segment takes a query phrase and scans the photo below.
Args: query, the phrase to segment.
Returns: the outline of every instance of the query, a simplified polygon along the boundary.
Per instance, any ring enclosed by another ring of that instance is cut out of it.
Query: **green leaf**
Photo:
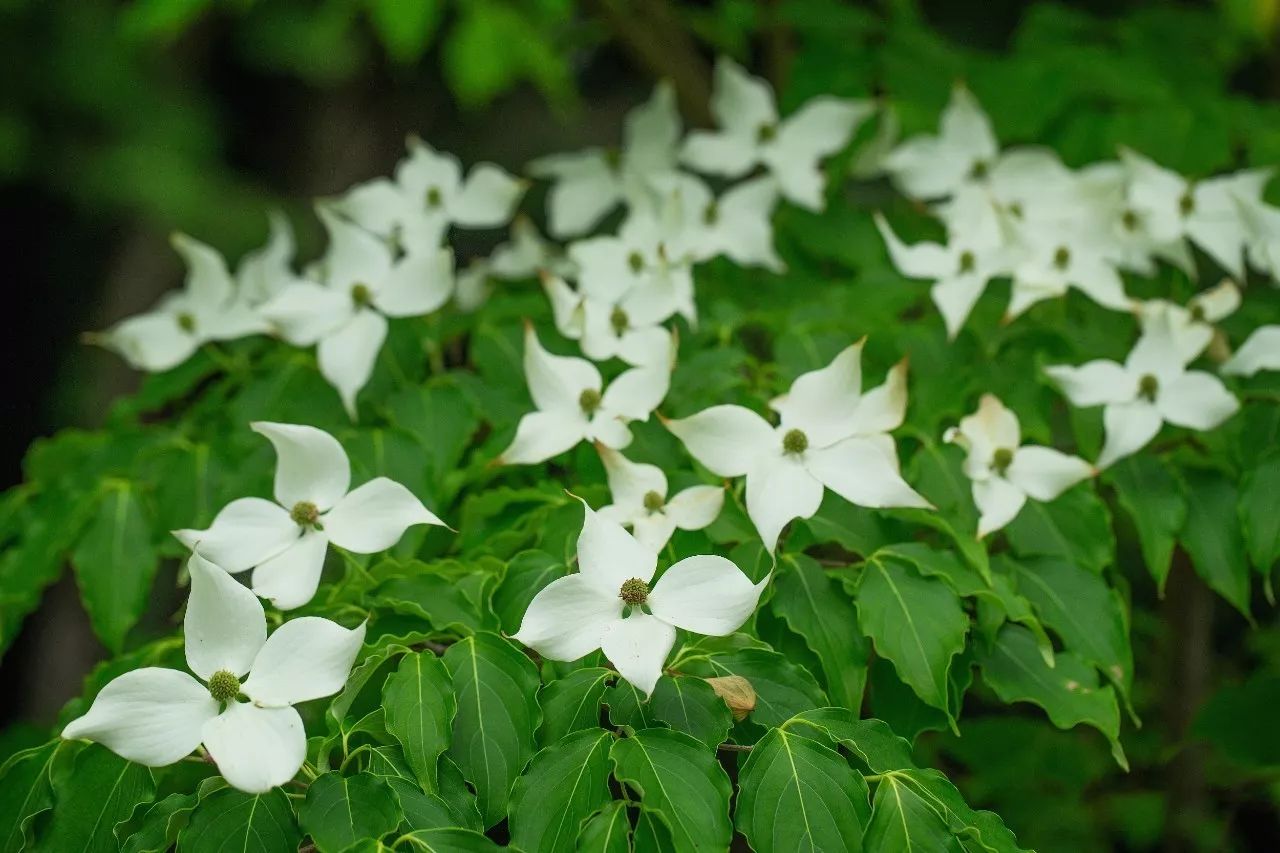
[[[409,63],[418,60],[429,46],[443,14],[445,3],[441,0],[414,0],[408,3],[401,0],[369,0],[369,15],[375,31],[392,59],[400,63]]]
[[[337,772],[328,772],[311,781],[298,815],[301,827],[311,837],[319,853],[339,853],[363,838],[379,838],[396,829],[404,817],[399,801],[390,786],[380,777],[367,773],[346,777]]]
[[[534,596],[553,581],[568,574],[568,570],[562,561],[550,554],[540,551],[524,551],[514,556],[508,564],[506,574],[493,595],[493,607],[503,630],[511,635],[518,631],[522,618]]]
[[[631,683],[619,677],[615,684],[606,691],[603,697],[603,702],[608,708],[609,722],[615,727],[623,729],[627,734],[633,734],[640,730],[653,727],[658,727],[662,724],[653,713],[654,709],[646,698]]]
[[[50,769],[60,741],[55,741],[14,754],[0,766],[0,853],[17,853],[31,842],[29,827],[35,816],[53,807],[53,798],[50,780]]]
[[[1015,553],[1021,556],[1055,556],[1099,572],[1114,560],[1115,545],[1110,516],[1105,505],[1092,490],[1087,482],[1070,490],[1051,502],[1028,501],[1017,517],[1004,531]]]
[[[690,676],[661,676],[648,703],[653,716],[673,729],[690,734],[713,749],[728,739],[728,734],[733,725],[732,713],[726,703],[704,679]]]
[[[1257,466],[1245,473],[1241,486],[1239,505],[1239,515],[1243,534],[1253,566],[1261,574],[1268,577],[1280,556],[1280,512],[1276,512],[1276,496],[1280,494],[1280,452],[1273,452],[1262,458]]]
[[[688,674],[704,677],[735,676],[745,678],[756,692],[757,704],[748,719],[762,726],[776,726],[800,712],[830,704],[824,692],[807,670],[792,663],[775,651],[765,648],[741,648],[726,652],[706,652],[707,646],[688,646],[681,653],[678,666],[673,662],[672,667]]]
[[[477,831],[464,829],[449,828],[416,831],[404,836],[400,841],[409,846],[405,849],[426,853],[496,853],[504,849]]]
[[[969,621],[955,592],[943,582],[920,576],[915,570],[897,561],[872,557],[864,565],[858,592],[857,606],[861,627],[873,640],[877,653],[892,662],[899,675],[925,703],[946,712],[954,728],[954,721],[948,700],[948,673],[952,657],[964,650]]]
[[[639,794],[645,809],[658,815],[669,830],[677,850],[724,850],[728,848],[732,834],[729,816],[730,781],[710,748],[688,735],[666,729],[648,729],[614,742],[611,752],[616,779]]]
[[[441,632],[471,633],[478,630],[496,627],[496,622],[490,614],[480,612],[455,579],[444,574],[434,572],[428,564],[413,560],[401,566],[393,561],[387,561],[376,566],[373,572],[404,571],[410,575],[390,578],[379,586],[371,595],[374,606],[423,619],[432,627]]]
[[[71,851],[87,853],[116,853],[120,845],[114,834],[114,825],[130,818],[138,804],[152,801],[155,793],[155,783],[150,769],[121,758],[100,745],[91,744],[75,755],[69,766],[55,766],[52,771],[52,786],[55,805],[50,823],[35,849],[56,853]]]
[[[452,675],[457,705],[449,754],[457,763],[466,779],[474,785],[485,827],[491,827],[505,817],[510,788],[536,749],[536,732],[541,714],[535,700],[540,680],[534,664],[510,643],[493,634],[479,633],[451,646],[444,655],[444,663]]]
[[[611,733],[597,728],[577,731],[536,754],[524,774],[517,779],[511,793],[509,820],[512,845],[525,850],[572,850],[584,821],[612,799],[608,785],[610,768],[608,756],[613,740]]]
[[[622,801],[611,801],[601,810],[593,815],[583,826],[574,849],[578,853],[631,853],[631,846],[630,842],[631,828],[627,813],[627,804]]]
[[[1114,759],[1127,770],[1128,764],[1119,741],[1120,716],[1116,696],[1112,686],[1099,685],[1097,672],[1074,653],[1066,652],[1057,655],[1055,668],[1049,669],[1040,656],[1031,633],[1020,626],[1005,625],[990,651],[979,650],[978,662],[986,682],[1004,702],[1028,701],[1043,708],[1054,725],[1064,730],[1082,723],[1092,726],[1104,734],[1110,742]]]
[[[1115,489],[1119,504],[1131,518],[1136,528],[1144,560],[1162,595],[1179,534],[1187,518],[1187,502],[1181,484],[1161,457],[1150,454],[1138,454],[1120,461],[1108,470],[1105,476]]]
[[[818,657],[826,678],[826,691],[833,702],[851,708],[860,708],[866,681],[870,648],[859,627],[855,608],[835,582],[826,575],[816,561],[804,555],[787,555],[784,559],[790,567],[774,576],[770,605],[787,623],[790,628],[805,639],[807,645]]]
[[[186,853],[225,853],[228,849],[247,853],[295,853],[302,839],[287,795],[278,788],[263,794],[249,794],[230,787],[217,791],[200,801],[191,816],[190,823],[179,834],[179,849]]]
[[[798,850],[861,851],[863,829],[870,815],[867,784],[840,754],[815,741],[776,727],[756,744],[740,773],[735,825],[757,853],[791,853]]]
[[[600,705],[610,679],[615,677],[617,673],[598,667],[591,667],[572,671],[563,678],[552,680],[538,691],[538,702],[542,711],[543,724],[540,733],[541,744],[549,745],[558,741],[574,731],[599,727],[600,721]]]
[[[147,605],[152,582],[158,565],[158,557],[151,541],[150,525],[140,501],[137,485],[112,480],[105,488],[94,516],[71,556],[84,604],[95,632],[108,648],[117,653],[123,649],[126,635],[137,622]]]
[[[1182,542],[1198,575],[1213,589],[1251,621],[1250,606],[1250,572],[1237,508],[1239,501],[1237,487],[1222,474],[1205,471],[1190,471],[1186,473],[1189,512],[1182,536]]]
[[[406,762],[400,749],[394,746],[379,746],[370,749],[365,771],[384,780],[394,793],[403,811],[405,831],[451,827],[461,825],[474,829],[479,826],[478,812],[474,817],[474,821],[468,820],[466,815],[460,815],[439,795],[423,791],[417,778]]]
[[[833,707],[813,710],[798,715],[785,723],[785,728],[811,726],[848,749],[873,773],[883,773],[894,770],[914,768],[910,743],[894,734],[887,724],[878,719],[859,719],[856,713],[847,709]]]
[[[170,850],[176,842],[180,830],[187,825],[191,814],[198,802],[198,795],[174,793],[152,804],[140,818],[135,830],[125,837],[122,830],[127,824],[117,824],[116,837],[126,840],[121,849],[123,853],[147,853]],[[135,813],[135,821],[140,817]]]
[[[396,671],[384,682],[382,705],[387,730],[401,745],[405,758],[423,788],[430,793],[438,792],[437,766],[440,755],[449,748],[452,728],[457,708],[450,675],[445,665],[430,652],[405,654]]]
[[[957,849],[952,833],[942,817],[924,800],[894,775],[890,774],[882,778],[876,790],[872,814],[865,836],[865,850],[869,853],[926,853]]]
[[[969,807],[953,784],[939,771],[931,769],[911,769],[886,773],[880,784],[891,782],[897,789],[904,802],[909,798],[916,800],[939,818],[950,834],[964,837],[968,843],[964,849],[989,851],[993,853],[1022,853],[1015,837],[995,814],[987,811],[976,811]],[[912,849],[890,847],[886,849]],[[926,846],[925,850],[938,849]]]

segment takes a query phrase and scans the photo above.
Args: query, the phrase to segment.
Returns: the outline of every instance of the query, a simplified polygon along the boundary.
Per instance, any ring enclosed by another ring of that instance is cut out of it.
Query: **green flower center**
[[[638,578],[631,578],[624,582],[620,589],[619,597],[628,605],[637,606],[646,603],[650,588],[646,582]]]
[[[189,334],[194,332],[196,328],[196,322],[193,315],[186,312],[182,312],[177,315],[176,321],[179,328],[183,331]]]
[[[237,676],[233,673],[225,669],[216,671],[210,678],[208,682],[209,693],[216,702],[225,703],[235,700],[240,692],[241,683]]]
[[[718,205],[715,201],[711,201],[706,207],[703,212],[703,221],[706,226],[713,226],[719,221],[719,212]]]
[[[1122,224],[1125,229],[1129,231],[1135,231],[1139,224],[1139,218],[1136,212],[1130,209],[1124,211],[1122,218]]]
[[[319,519],[319,512],[318,508],[314,503],[307,501],[300,501],[294,505],[290,512],[291,519],[297,524],[302,527],[310,527],[315,526]]]
[[[357,283],[351,287],[351,297],[354,304],[357,308],[361,308],[369,306],[372,302],[372,289],[366,283]]]
[[[1146,374],[1139,379],[1138,397],[1154,402],[1159,390],[1159,381],[1153,374]]]
[[[606,164],[609,169],[616,172],[621,168],[622,162],[622,155],[618,148],[610,147],[603,152],[603,157]]]
[[[1011,216],[1017,219],[1021,219],[1023,216],[1023,209],[1021,204],[1017,202],[1013,202],[1008,207],[1008,211]]]
[[[976,265],[976,260],[972,251],[964,250],[959,257],[959,273],[963,274],[972,272]]]
[[[1060,270],[1065,270],[1069,266],[1071,259],[1071,254],[1069,249],[1064,246],[1059,246],[1056,250],[1053,257],[1053,265]]]
[[[757,130],[757,139],[759,143],[766,143],[775,139],[777,135],[777,126],[773,123],[762,123]]]
[[[615,307],[611,313],[610,318],[610,324],[616,336],[620,336],[630,328],[629,318],[626,312],[619,307]]]
[[[585,414],[590,415],[594,414],[600,407],[602,400],[601,392],[589,388],[582,391],[579,398],[579,404],[581,409]]]
[[[1205,322],[1207,318],[1203,305],[1197,303],[1190,308],[1190,316],[1193,321],[1200,322]]]
[[[974,162],[970,172],[971,179],[976,180],[981,180],[987,178],[989,171],[989,166],[987,162],[983,160],[979,160]]]
[[[628,255],[627,262],[632,273],[639,274],[644,268],[645,264],[643,256],[638,251],[633,251]]]
[[[1013,461],[1014,455],[1013,449],[1002,447],[996,449],[992,457],[991,466],[996,473],[1003,476]]]
[[[429,208],[439,208],[442,204],[443,198],[442,193],[439,187],[433,186],[426,191],[426,203]]]
[[[1191,214],[1195,209],[1195,200],[1190,188],[1179,198],[1179,207],[1180,213],[1184,216]]]
[[[805,433],[798,429],[791,429],[783,436],[783,449],[786,454],[800,454],[806,451],[809,445],[808,439]]]
[[[662,509],[665,503],[664,497],[656,491],[651,490],[646,493],[643,498],[643,503],[644,507],[649,513],[653,513]]]

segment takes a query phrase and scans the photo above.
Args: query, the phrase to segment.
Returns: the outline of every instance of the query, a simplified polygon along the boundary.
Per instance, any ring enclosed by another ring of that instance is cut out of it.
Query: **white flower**
[[[552,660],[574,661],[600,648],[622,677],[647,695],[652,692],[675,640],[676,628],[704,635],[725,636],[739,628],[753,612],[768,578],[755,585],[730,561],[718,556],[693,556],[675,563],[650,587],[656,568],[657,552],[641,544],[616,523],[584,506],[586,519],[577,546],[579,572],[553,581],[533,598],[514,638]]]
[[[733,185],[717,199],[703,180],[682,173],[666,179],[653,181],[655,192],[660,198],[665,195],[678,208],[680,219],[677,254],[684,250],[694,261],[703,261],[722,255],[742,266],[760,266],[779,273],[785,266],[774,250],[772,219],[779,195],[778,180],[769,174]]]
[[[1233,356],[1221,366],[1221,372],[1228,375],[1251,376],[1258,372],[1280,370],[1280,325],[1267,325],[1255,329]]]
[[[268,331],[267,323],[255,314],[238,292],[222,257],[215,249],[184,234],[175,234],[171,241],[174,248],[185,260],[188,270],[184,290],[166,295],[151,311],[124,320],[105,332],[87,336],[88,340],[115,351],[135,368],[152,372],[169,370],[187,360],[199,347],[208,342],[229,340]]]
[[[1050,366],[1045,371],[1058,382],[1063,392],[1074,405],[1084,407],[1103,405],[1106,441],[1096,465],[1100,469],[1138,451],[1154,438],[1164,422],[1197,430],[1207,430],[1216,427],[1236,412],[1240,405],[1218,378],[1209,373],[1187,370],[1185,352],[1181,350],[1168,314],[1162,312],[1151,319],[1123,365],[1107,360],[1094,360],[1080,366]]]
[[[1129,173],[1128,201],[1132,209],[1145,218],[1146,227],[1157,240],[1170,243],[1186,236],[1236,279],[1244,279],[1243,252],[1249,236],[1241,211],[1241,204],[1259,204],[1263,190],[1271,175],[1271,170],[1250,170],[1193,182],[1128,149],[1121,151],[1122,159]]]
[[[1246,253],[1249,264],[1270,277],[1273,284],[1280,284],[1280,209],[1263,203],[1258,199],[1236,197],[1247,238]]]
[[[735,178],[762,164],[774,176],[783,197],[798,205],[814,211],[823,209],[825,178],[820,168],[820,160],[843,149],[860,123],[875,111],[871,103],[825,96],[812,99],[786,120],[780,119],[772,89],[767,82],[749,74],[730,59],[721,56],[715,68],[711,109],[720,131],[691,131],[680,153],[683,162],[699,172]]]
[[[253,569],[252,590],[282,609],[293,609],[310,601],[318,585],[329,542],[354,553],[371,554],[393,547],[408,527],[418,524],[444,525],[404,485],[380,476],[350,491],[350,463],[340,443],[328,433],[310,426],[257,422],[251,428],[271,441],[278,455],[274,486],[275,502],[259,498],[243,498],[231,502],[219,512],[208,529],[173,531],[178,539],[230,573],[237,573]]]
[[[567,255],[577,270],[579,291],[585,296],[606,303],[621,305],[634,325],[643,326],[661,323],[678,312],[691,323],[696,322],[691,257],[682,241],[679,217],[672,204],[660,217],[638,212],[629,218],[616,236],[594,237],[570,244]]]
[[[287,217],[280,210],[269,213],[269,241],[258,249],[245,255],[238,265],[235,276],[239,293],[248,304],[255,306],[264,303],[298,279],[292,268],[296,247],[292,227]]]
[[[1241,303],[1241,295],[1238,287],[1229,279],[1225,279],[1216,286],[1200,293],[1191,299],[1185,307],[1157,299],[1141,303],[1138,315],[1144,328],[1158,321],[1162,314],[1173,336],[1174,343],[1184,363],[1192,361],[1210,345],[1215,335],[1215,324],[1235,312]]]
[[[699,530],[708,526],[717,518],[723,506],[725,489],[721,486],[691,486],[668,499],[668,482],[662,470],[655,465],[631,462],[622,453],[600,445],[598,449],[604,465],[613,502],[599,511],[601,517],[630,528],[638,542],[656,552],[664,547],[676,529]]]
[[[510,240],[494,248],[488,260],[490,270],[493,276],[504,279],[525,279],[534,277],[544,270],[566,274],[572,268],[554,245],[543,238],[531,220],[527,216],[519,215],[515,219],[510,230]]]
[[[710,471],[722,477],[746,476],[746,509],[769,552],[774,550],[783,527],[794,518],[809,518],[819,509],[825,487],[858,506],[880,508],[930,506],[901,477],[894,443],[886,433],[902,424],[907,401],[905,361],[891,369],[884,385],[862,394],[861,341],[843,350],[829,366],[797,377],[789,393],[772,400],[771,407],[781,415],[781,424],[775,427],[754,411],[735,405],[714,406],[685,419],[669,421],[665,424],[684,444],[687,450]]]
[[[645,421],[666,395],[670,380],[671,363],[632,368],[619,375],[605,390],[599,370],[585,359],[551,354],[542,346],[531,324],[526,324],[524,368],[530,394],[537,410],[521,417],[512,443],[496,461],[501,464],[531,464],[541,462],[570,449],[583,440],[597,441],[606,446],[620,449],[630,443],[632,436],[626,423],[633,420]]]
[[[1023,223],[1015,228],[1018,258],[1012,270],[1011,296],[1005,319],[1015,319],[1037,302],[1065,295],[1072,286],[1103,307],[1121,311],[1133,310],[1135,302],[1126,295],[1122,278],[1105,256],[1104,248],[1095,235],[1083,229],[1069,227],[1063,223],[1044,222],[1040,223]]]
[[[1083,460],[1046,447],[1022,445],[1018,418],[995,395],[985,394],[981,399],[977,412],[962,419],[958,428],[948,429],[945,439],[966,448],[965,474],[972,480],[973,498],[980,512],[977,534],[979,539],[1005,526],[1016,517],[1028,497],[1038,501],[1051,501],[1071,486],[1095,474],[1093,467]]]
[[[896,235],[878,212],[874,217],[895,266],[904,276],[933,280],[930,295],[943,317],[949,338],[954,339],[964,324],[989,281],[1008,272],[1009,252],[997,235],[975,231],[968,238],[950,239],[946,245],[922,241],[907,247]]]
[[[560,277],[544,272],[541,281],[552,307],[557,330],[567,338],[579,341],[584,354],[593,361],[602,362],[616,357],[633,366],[668,365],[673,361],[674,336],[655,321],[639,326],[626,309],[631,301],[626,299],[616,302],[589,298],[575,291]]]
[[[441,246],[446,232],[453,225],[468,228],[494,228],[508,223],[527,185],[494,164],[481,163],[474,166],[464,180],[462,167],[455,156],[435,150],[417,137],[407,139],[408,156],[396,166],[394,180],[380,178],[355,186],[344,196],[329,203],[331,207],[365,228],[410,250],[425,251]]]
[[[987,117],[976,100],[966,87],[958,84],[953,90],[949,104],[942,113],[938,136],[919,135],[902,143],[885,157],[883,166],[905,194],[914,198],[928,199],[948,196],[969,182],[985,179],[995,165],[999,152],[999,146]]]
[[[428,314],[447,302],[454,287],[453,254],[448,249],[411,250],[397,258],[385,242],[323,208],[317,211],[329,232],[330,244],[320,267],[325,282],[296,281],[259,309],[289,342],[299,346],[317,345],[317,358],[321,374],[334,386],[352,419],[356,419],[356,396],[368,381],[387,333],[387,317],[410,317]]]
[[[619,152],[595,148],[572,153],[552,155],[535,160],[529,167],[533,176],[555,180],[547,199],[550,232],[557,237],[571,237],[587,232],[621,202],[633,204],[637,196],[644,193],[650,180],[674,171],[676,164],[676,147],[681,131],[681,124],[675,103],[674,90],[668,82],[658,84],[648,102],[630,111],[625,121],[623,149]]]
[[[196,553],[189,562],[191,592],[184,620],[186,663],[200,681],[181,671],[154,667],[137,669],[115,678],[101,690],[87,713],[66,726],[61,737],[95,740],[127,760],[154,767],[175,763],[203,744],[228,784],[251,793],[264,792],[292,780],[306,758],[306,738],[303,722],[293,705],[337,693],[344,686],[365,634],[365,625],[349,630],[325,618],[303,617],[285,622],[268,638],[263,607],[250,591]]]

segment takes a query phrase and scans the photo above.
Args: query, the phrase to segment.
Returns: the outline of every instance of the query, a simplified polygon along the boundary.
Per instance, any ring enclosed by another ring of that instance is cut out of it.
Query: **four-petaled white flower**
[[[325,618],[303,617],[285,622],[268,637],[264,609],[253,593],[197,553],[188,562],[192,586],[184,621],[186,663],[199,679],[179,670],[146,666],[113,679],[98,694],[88,712],[64,727],[62,738],[94,740],[128,760],[154,767],[176,763],[202,744],[229,785],[251,793],[262,793],[293,779],[306,757],[306,736],[302,720],[292,705],[334,694],[343,688],[365,636],[365,624],[350,630]]]
[[[588,231],[621,202],[631,205],[646,192],[650,181],[673,172],[676,167],[676,147],[681,131],[681,122],[676,108],[674,90],[668,82],[658,84],[649,100],[629,113],[625,120],[624,143],[621,151],[592,148],[577,152],[552,155],[536,160],[528,167],[535,177],[554,179],[547,200],[550,233],[558,237],[572,237]]]
[[[962,419],[959,425],[948,430],[945,439],[967,449],[964,471],[972,481],[972,494],[980,513],[977,534],[979,539],[1005,526],[1017,516],[1028,497],[1038,501],[1051,501],[1072,486],[1094,474],[1094,468],[1083,460],[1046,447],[1022,445],[1018,419],[996,396],[984,394],[976,412]]]
[[[826,487],[852,503],[869,508],[931,506],[902,479],[894,443],[888,432],[902,424],[907,401],[905,361],[891,368],[883,386],[862,393],[861,359],[862,341],[843,350],[829,366],[798,376],[788,393],[773,400],[770,406],[781,415],[781,424],[775,427],[754,411],[735,405],[717,405],[685,419],[666,421],[666,425],[705,468],[722,477],[746,476],[746,509],[767,549],[772,552],[785,525],[794,518],[810,518],[818,509]]]
[[[613,503],[600,509],[598,514],[609,520],[630,528],[637,541],[656,552],[664,547],[676,529],[699,530],[708,526],[717,518],[723,506],[725,490],[722,486],[690,486],[668,499],[668,481],[662,470],[655,465],[633,462],[617,451],[599,444],[598,449],[604,465]]]
[[[593,361],[602,362],[616,357],[633,366],[671,364],[673,357],[673,335],[654,320],[641,325],[627,312],[627,301],[613,302],[589,297],[575,290],[559,276],[544,271],[542,283],[552,307],[554,321],[558,331],[567,338],[579,341],[583,353]]]
[[[173,531],[179,540],[232,574],[253,569],[252,590],[282,609],[297,608],[311,600],[318,585],[329,542],[354,553],[371,554],[393,547],[410,525],[425,524],[445,526],[404,485],[380,476],[350,491],[350,462],[340,443],[328,433],[310,426],[258,422],[250,426],[273,443],[277,456],[274,488],[275,502],[259,498],[242,498],[231,502],[216,515],[209,529]]]
[[[1126,295],[1121,275],[1105,256],[1105,248],[1096,235],[1083,228],[1066,226],[1062,223],[1047,221],[1021,224],[1014,228],[1018,259],[1012,270],[1013,279],[1010,302],[1006,314],[1007,321],[1015,318],[1040,301],[1065,295],[1069,288],[1075,288],[1100,305],[1118,311],[1132,310],[1136,303]]]
[[[356,419],[356,397],[367,383],[388,331],[387,318],[420,316],[436,310],[450,298],[454,283],[452,251],[443,248],[410,249],[398,258],[385,242],[322,207],[317,211],[329,232],[330,244],[320,267],[325,282],[296,281],[259,309],[262,315],[273,322],[285,339],[298,346],[316,345],[320,372],[338,392],[351,418]]]
[[[921,199],[933,199],[950,195],[969,183],[984,180],[996,165],[1000,152],[998,143],[987,116],[966,86],[958,85],[953,89],[950,101],[941,116],[938,136],[920,135],[901,143],[884,158],[883,165],[894,181],[908,196]]]
[[[772,216],[778,201],[779,189],[776,177],[765,175],[738,183],[726,190],[717,198],[705,182],[691,175],[681,173],[666,179],[653,181],[658,200],[666,197],[672,201],[680,219],[679,244],[694,261],[703,261],[722,255],[742,266],[759,266],[778,273],[786,268],[773,246]]]
[[[721,556],[692,556],[670,566],[654,584],[657,555],[617,524],[592,511],[584,502],[585,520],[577,546],[578,572],[553,581],[532,599],[514,638],[550,659],[573,662],[599,648],[624,679],[647,695],[652,692],[676,638],[676,628],[703,635],[726,636],[741,626],[754,610],[768,577],[755,585],[736,565]]]
[[[813,98],[787,119],[780,119],[773,91],[766,81],[752,76],[732,60],[722,57],[715,67],[711,110],[720,130],[690,132],[681,151],[681,160],[696,171],[729,177],[738,177],[761,164],[774,176],[783,197],[800,206],[814,211],[823,209],[825,179],[819,161],[845,147],[860,123],[876,111],[872,103],[825,96]]]
[[[1177,349],[1185,364],[1199,356],[1213,342],[1216,332],[1215,325],[1236,311],[1241,303],[1240,289],[1229,279],[1225,279],[1216,286],[1194,296],[1185,307],[1163,300],[1155,299],[1140,303],[1139,318],[1144,329],[1165,314]]]
[[[584,359],[552,354],[543,347],[532,325],[526,324],[524,367],[530,395],[538,410],[522,416],[512,442],[497,460],[497,464],[531,464],[541,462],[568,450],[584,440],[597,441],[608,447],[620,449],[628,445],[632,438],[627,421],[645,421],[666,395],[670,381],[671,361],[629,369],[614,379],[606,390],[597,367]]]
[[[1221,372],[1226,375],[1251,376],[1261,371],[1271,371],[1280,370],[1280,325],[1269,325],[1256,328],[1240,347],[1221,367]]]
[[[334,209],[370,231],[409,249],[424,251],[439,247],[449,227],[455,225],[465,228],[495,228],[510,221],[517,203],[525,191],[526,182],[515,178],[494,164],[482,163],[474,166],[464,180],[462,166],[454,155],[436,151],[420,139],[411,136],[407,141],[408,156],[397,165],[394,180],[379,178],[354,187],[344,196],[329,203]]]
[[[128,318],[102,333],[88,335],[87,339],[116,352],[135,368],[152,372],[168,370],[184,362],[205,343],[228,340],[268,332],[268,324],[253,311],[249,303],[238,290],[222,256],[212,247],[181,233],[172,236],[172,245],[185,260],[188,271],[184,290],[166,295],[151,311]]]
[[[1074,405],[1082,407],[1104,405],[1105,444],[1096,465],[1100,470],[1139,450],[1152,440],[1165,422],[1197,430],[1207,430],[1218,426],[1239,409],[1239,403],[1218,378],[1207,372],[1186,370],[1189,359],[1181,349],[1168,313],[1162,312],[1151,319],[1123,365],[1107,360],[1097,359],[1080,366],[1050,366],[1045,371],[1058,382],[1063,392]]]

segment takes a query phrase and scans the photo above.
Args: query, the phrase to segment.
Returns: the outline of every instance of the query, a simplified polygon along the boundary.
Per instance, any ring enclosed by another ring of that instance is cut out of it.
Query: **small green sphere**
[[[228,670],[218,670],[210,678],[208,682],[208,689],[214,700],[220,703],[226,703],[234,700],[239,695],[241,684],[237,676]]]
[[[627,605],[636,606],[646,603],[650,588],[646,582],[638,578],[631,578],[623,583],[620,590],[619,596]]]
[[[656,491],[651,490],[644,495],[643,500],[644,507],[648,512],[653,513],[659,511],[664,507],[665,503],[664,497]]]
[[[300,526],[305,527],[310,527],[315,525],[319,519],[319,512],[318,508],[314,503],[306,501],[302,501],[295,504],[290,512],[290,516],[293,521]]]
[[[783,436],[783,448],[785,453],[792,454],[800,454],[808,450],[809,442],[805,433],[798,429],[791,429]]]
[[[594,389],[589,388],[582,391],[579,400],[579,404],[583,412],[588,415],[594,414],[600,407],[602,400],[602,396],[600,392]]]

